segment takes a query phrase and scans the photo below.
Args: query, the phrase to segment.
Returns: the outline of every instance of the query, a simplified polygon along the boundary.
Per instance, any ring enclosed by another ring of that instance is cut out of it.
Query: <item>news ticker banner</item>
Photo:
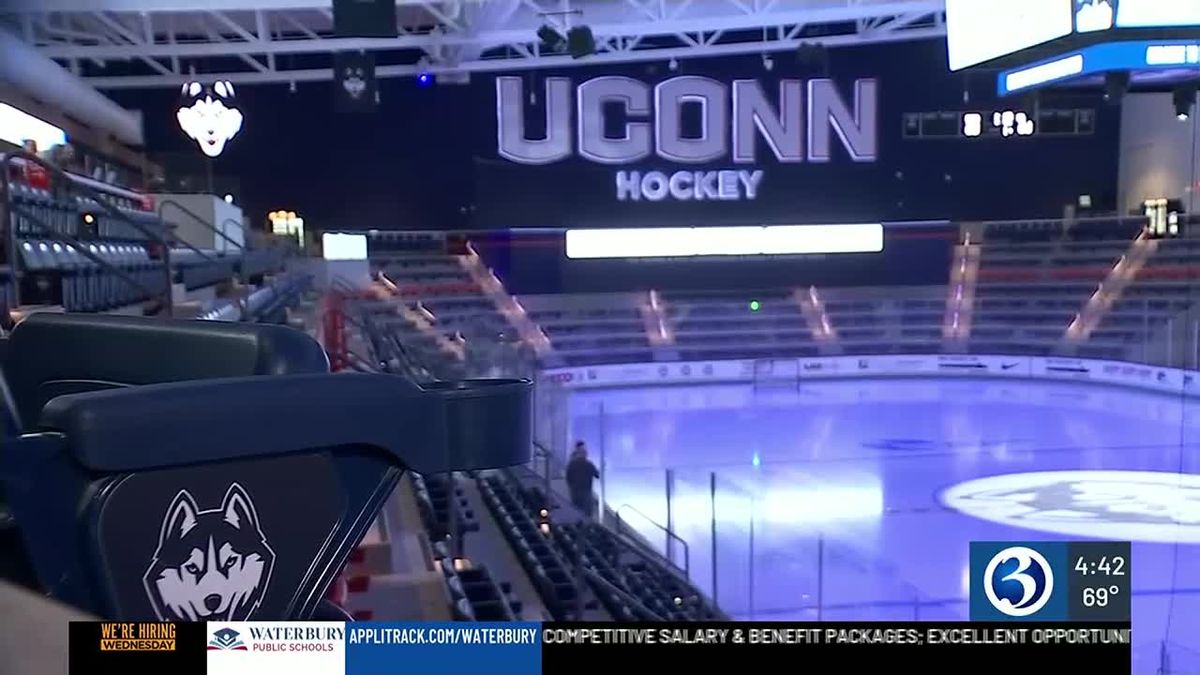
[[[623,624],[611,623],[410,623],[342,622],[71,623],[71,672],[104,672],[137,664],[171,669],[173,674],[287,672],[291,675],[556,673],[577,670],[580,664],[624,670],[640,661],[667,657],[674,666],[738,668],[765,656],[819,661],[833,658],[840,668],[913,666],[930,673],[930,663],[1037,663],[1042,671],[1056,665],[1092,673],[1128,673],[1131,654],[1130,591],[1130,544],[1126,542],[971,542],[970,547],[970,623],[756,623]]]
[[[1128,622],[1006,624],[909,622],[881,623],[717,623],[665,624],[563,623],[390,623],[260,622],[191,624],[74,622],[71,626],[70,673],[125,672],[120,668],[149,667],[176,675],[207,673],[229,675],[285,672],[289,675],[575,673],[582,664],[622,672],[666,658],[675,668],[743,668],[759,659],[791,658],[787,663],[836,663],[840,667],[913,667],[928,673],[932,664],[1030,663],[1045,671],[1057,666],[1089,673],[1129,673],[1132,635]]]

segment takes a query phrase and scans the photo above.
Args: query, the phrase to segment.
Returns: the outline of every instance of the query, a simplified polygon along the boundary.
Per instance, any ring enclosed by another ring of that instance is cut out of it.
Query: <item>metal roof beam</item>
[[[191,7],[166,13],[178,0],[69,0],[72,11],[57,12],[61,21],[107,19],[100,38],[48,31],[50,12],[66,0],[16,0],[18,14],[6,9],[12,22],[34,26],[33,37],[43,55],[62,61],[123,62],[134,58],[154,63],[169,59],[173,68],[157,67],[158,75],[99,76],[88,80],[105,88],[175,86],[183,80],[176,65],[182,58],[196,62],[197,70],[245,84],[331,79],[330,70],[305,59],[307,70],[280,69],[275,55],[327,55],[340,51],[421,51],[431,56],[433,72],[478,72],[603,64],[785,51],[807,42],[831,47],[939,37],[944,35],[943,0],[807,0],[803,3],[772,0],[571,0],[400,0],[399,35],[394,38],[334,38],[328,0],[212,0],[202,11]],[[538,26],[548,23],[562,30],[579,24],[591,27],[598,52],[583,59],[543,52],[536,34]],[[253,70],[222,73],[204,67],[205,59],[240,58]],[[407,76],[417,72],[418,66],[391,65],[378,68],[378,77]],[[19,12],[32,1],[42,13],[38,16]],[[561,9],[579,10],[579,14],[559,15]],[[106,34],[117,33],[116,44]],[[133,3],[138,14],[128,13]]]
[[[410,77],[422,72],[495,72],[616,63],[629,63],[676,58],[696,58],[710,56],[784,51],[797,48],[802,41],[792,40],[766,43],[742,43],[715,45],[702,48],[680,47],[595,54],[585,59],[576,60],[567,55],[526,58],[485,59],[461,63],[455,67],[439,66],[396,65],[378,66],[375,73],[377,78]],[[293,81],[297,82],[330,81],[333,77],[329,68],[296,70],[280,70],[264,73],[207,73],[206,78],[228,80],[236,84],[263,84]],[[101,89],[142,88],[182,85],[188,77],[162,78],[153,76],[86,77],[88,82]],[[945,34],[935,28],[913,30],[873,39],[874,43],[938,37]],[[822,42],[831,47],[863,44],[856,35],[828,38]],[[521,45],[513,45],[515,54],[521,51]]]

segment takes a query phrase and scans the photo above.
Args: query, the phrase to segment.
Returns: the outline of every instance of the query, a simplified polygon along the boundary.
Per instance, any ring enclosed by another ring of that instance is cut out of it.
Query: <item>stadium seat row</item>
[[[551,544],[547,533],[543,533],[523,503],[518,498],[507,481],[499,475],[493,474],[479,478],[479,488],[485,504],[495,519],[503,535],[513,549],[547,609],[555,620],[567,620],[577,615],[578,605],[583,601],[579,595],[578,582],[567,563]]]

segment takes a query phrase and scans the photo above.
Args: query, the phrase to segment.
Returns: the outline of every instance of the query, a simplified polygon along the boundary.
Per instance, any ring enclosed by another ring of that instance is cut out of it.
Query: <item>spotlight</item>
[[[1128,90],[1130,85],[1130,74],[1127,72],[1114,72],[1106,75],[1105,80],[1104,100],[1111,103],[1118,103]]]
[[[765,70],[769,72],[773,70],[774,64],[774,60],[770,55],[764,54],[762,57],[762,63]]]
[[[1183,85],[1174,89],[1173,96],[1175,114],[1180,121],[1186,121],[1189,119],[1193,105],[1196,99],[1197,89],[1197,85]]]
[[[572,58],[578,59],[595,53],[595,41],[593,33],[590,27],[586,26],[579,26],[569,30],[567,36],[567,49]]]
[[[234,202],[234,198],[232,194],[225,194],[224,197],[224,201],[229,204],[231,204]]]
[[[565,45],[565,41],[561,34],[547,23],[538,29],[536,34],[541,42],[543,51],[554,52],[561,51]]]
[[[668,63],[668,69],[673,72],[677,71],[679,67],[679,63],[676,58],[672,57]]]
[[[428,72],[420,72],[415,79],[418,86],[424,88],[432,86],[436,81],[435,74]]]

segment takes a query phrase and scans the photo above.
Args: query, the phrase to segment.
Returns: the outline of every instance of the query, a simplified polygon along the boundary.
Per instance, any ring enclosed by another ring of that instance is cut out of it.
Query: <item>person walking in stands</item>
[[[566,478],[572,503],[578,509],[589,519],[594,517],[595,507],[593,501],[592,481],[600,475],[596,466],[589,461],[586,447],[583,441],[577,441],[571,457],[566,467]]]

